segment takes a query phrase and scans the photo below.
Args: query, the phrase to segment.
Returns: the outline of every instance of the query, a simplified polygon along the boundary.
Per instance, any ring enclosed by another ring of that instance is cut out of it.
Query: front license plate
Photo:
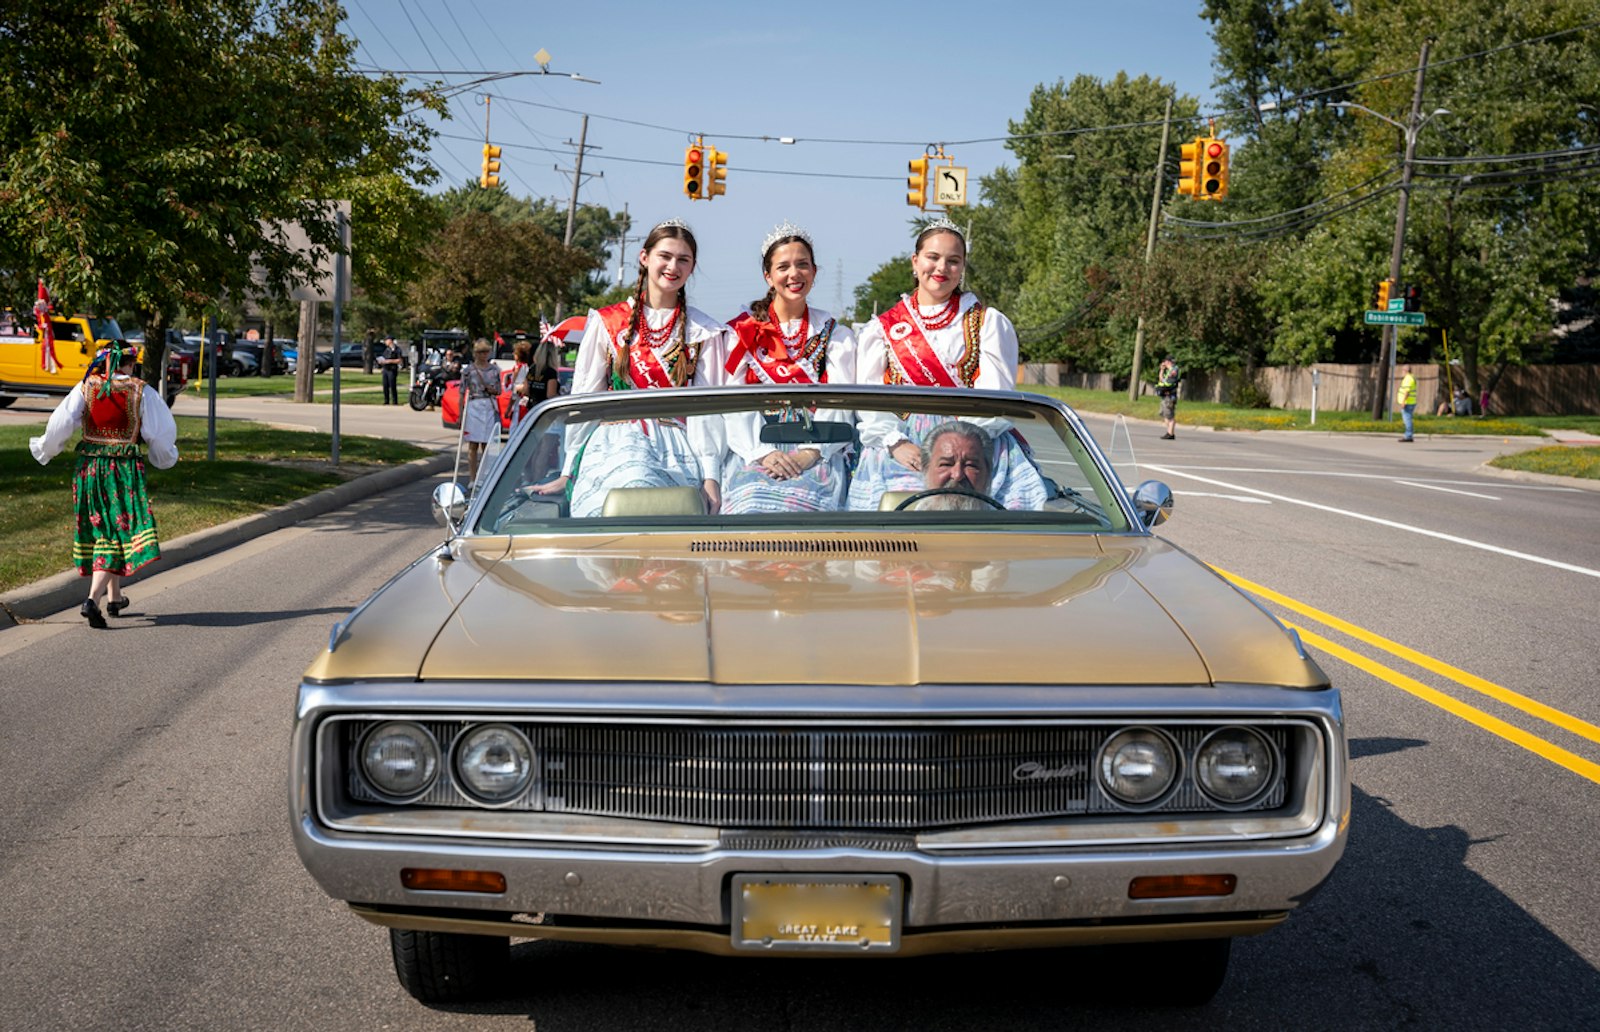
[[[898,877],[870,875],[735,875],[732,885],[732,944],[736,949],[772,952],[893,952],[898,949],[901,914],[902,883]]]

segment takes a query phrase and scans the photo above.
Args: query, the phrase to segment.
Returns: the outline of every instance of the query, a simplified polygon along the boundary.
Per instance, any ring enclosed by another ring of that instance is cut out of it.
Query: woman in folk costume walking
[[[859,384],[904,384],[947,388],[1014,389],[1019,346],[1011,320],[960,288],[966,265],[965,237],[957,226],[942,217],[929,223],[918,235],[911,263],[916,289],[863,328],[856,352]],[[863,413],[859,424],[863,453],[848,495],[850,510],[876,510],[885,491],[919,491],[925,487],[921,444],[933,428],[953,417],[918,414]],[[1003,419],[972,419],[994,438],[994,451],[989,494],[1011,510],[1041,509],[1046,498],[1046,487],[1019,434]]]
[[[462,415],[462,439],[467,445],[469,469],[467,482],[475,487],[482,459],[489,443],[495,440],[501,431],[498,398],[502,388],[500,372],[490,361],[493,349],[488,340],[479,338],[473,346],[473,362],[462,369],[460,381],[464,399]]]
[[[589,313],[576,362],[571,393],[664,388],[688,385],[717,386],[725,384],[729,329],[687,304],[685,285],[698,257],[695,237],[681,220],[669,219],[652,228],[640,250],[637,294],[626,301]],[[720,470],[724,448],[721,416],[578,424],[567,429],[563,475],[536,490],[543,495],[568,490],[572,517],[603,516],[607,496],[613,488],[691,486],[701,487],[708,513],[720,507]]]
[[[76,528],[72,559],[82,575],[91,577],[89,593],[79,611],[93,628],[107,627],[101,605],[111,616],[120,616],[128,601],[122,592],[122,579],[161,556],[156,525],[150,509],[139,442],[146,442],[149,460],[158,470],[172,467],[178,459],[176,422],[159,392],[131,374],[137,357],[133,349],[120,341],[101,351],[83,382],[60,403],[49,418],[43,435],[29,439],[31,453],[42,466],[62,451],[76,429],[82,431],[73,486]]]
[[[807,300],[817,274],[811,238],[805,230],[786,221],[767,236],[762,245],[762,269],[770,290],[728,325],[734,334],[726,369],[730,382],[759,385],[854,383],[857,345],[852,330],[827,312],[810,306]],[[721,482],[724,513],[829,511],[843,508],[847,481],[845,444],[775,445],[761,441],[760,432],[766,424],[800,418],[791,408],[769,413],[731,413],[726,416],[728,455]],[[853,422],[851,413],[824,411],[820,418]]]

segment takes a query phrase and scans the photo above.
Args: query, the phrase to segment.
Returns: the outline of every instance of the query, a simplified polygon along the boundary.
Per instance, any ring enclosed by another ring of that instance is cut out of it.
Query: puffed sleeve
[[[979,336],[980,352],[980,366],[974,387],[982,389],[1015,390],[1019,353],[1019,344],[1016,330],[1007,316],[993,308],[986,308]]]
[[[581,339],[571,387],[571,395],[600,392],[609,389],[609,356],[611,340],[603,320],[595,310],[591,309],[588,314],[583,335]],[[596,425],[592,421],[567,425],[564,436],[564,458],[562,474],[570,476],[582,446]]]
[[[694,315],[695,328],[707,330],[690,384],[709,387],[723,386],[728,383],[727,364],[732,343],[733,331],[724,324],[710,319],[695,310]],[[688,431],[690,444],[701,464],[703,479],[720,481],[722,469],[728,449],[725,421],[721,415],[707,415],[688,418]]]
[[[158,469],[168,469],[175,465],[179,457],[177,442],[177,427],[170,409],[155,389],[148,384],[143,387],[141,418],[141,434],[147,445],[149,462]]]
[[[856,340],[855,357],[856,383],[878,386],[883,386],[888,360],[887,340],[878,319],[869,321]],[[891,413],[880,411],[859,412],[858,423],[862,447],[867,448],[876,446],[890,448],[901,442],[910,440],[904,422]]]
[[[85,405],[82,388],[76,386],[52,413],[47,422],[44,434],[30,439],[29,443],[31,454],[43,466],[61,452],[74,433],[81,425]]]

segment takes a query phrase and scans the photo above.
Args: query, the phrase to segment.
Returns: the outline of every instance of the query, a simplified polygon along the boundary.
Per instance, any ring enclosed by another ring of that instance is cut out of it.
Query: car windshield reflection
[[[1026,527],[1093,533],[1138,531],[1121,490],[1079,421],[1055,401],[998,393],[813,386],[804,388],[622,391],[549,401],[516,429],[496,461],[485,463],[466,531],[480,535],[525,534],[621,528],[780,527],[818,529],[889,525],[1011,529]]]

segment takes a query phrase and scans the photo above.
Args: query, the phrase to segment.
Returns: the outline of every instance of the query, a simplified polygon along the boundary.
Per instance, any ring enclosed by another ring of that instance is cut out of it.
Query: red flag
[[[38,280],[38,297],[34,306],[35,323],[40,341],[40,366],[46,373],[53,374],[60,370],[61,366],[54,349],[53,324],[50,317],[52,312],[50,297],[42,277]]]

